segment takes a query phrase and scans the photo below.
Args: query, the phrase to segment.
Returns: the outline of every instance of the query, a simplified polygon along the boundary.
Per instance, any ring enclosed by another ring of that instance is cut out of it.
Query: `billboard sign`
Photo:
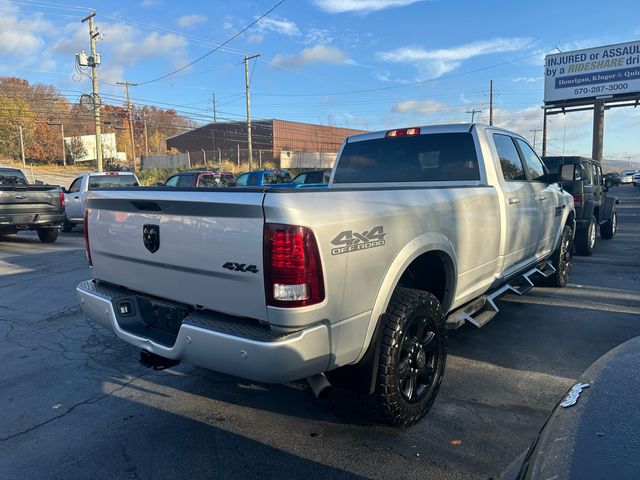
[[[632,95],[640,92],[640,41],[561,53],[545,56],[545,82],[544,103],[549,104],[574,100],[585,100],[585,104],[597,97],[608,97],[614,95]]]

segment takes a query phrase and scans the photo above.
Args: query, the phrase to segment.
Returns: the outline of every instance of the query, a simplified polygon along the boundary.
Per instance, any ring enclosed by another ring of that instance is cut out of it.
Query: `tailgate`
[[[59,187],[55,186],[17,186],[15,187],[0,187],[0,215],[27,214],[54,214],[60,212],[60,194]]]
[[[263,193],[240,191],[167,191],[163,189],[142,189],[122,191],[95,191],[88,196],[87,207],[89,214],[89,236],[94,278],[126,287],[133,290],[166,299],[234,315],[266,320],[266,312],[263,273]]]

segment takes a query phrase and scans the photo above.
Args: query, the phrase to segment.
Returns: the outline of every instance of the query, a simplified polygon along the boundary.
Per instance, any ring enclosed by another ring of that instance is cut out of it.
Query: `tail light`
[[[420,133],[420,128],[416,127],[411,128],[391,130],[386,132],[385,137],[395,137],[402,136],[419,135]]]
[[[89,230],[88,226],[89,224],[88,217],[91,211],[90,209],[86,209],[83,216],[84,230],[84,238],[85,242],[86,254],[89,266],[93,266],[92,261],[89,238]]]
[[[581,195],[573,195],[574,202],[574,206],[577,207],[583,207],[584,195],[579,194]]]
[[[65,195],[63,191],[61,190],[59,193],[59,198],[61,211],[65,209],[65,205],[64,203],[65,199]]]
[[[299,226],[276,224],[266,224],[264,232],[264,266],[265,286],[267,305],[279,307],[300,307],[321,303],[325,297],[323,274],[318,248],[313,232],[308,228]]]

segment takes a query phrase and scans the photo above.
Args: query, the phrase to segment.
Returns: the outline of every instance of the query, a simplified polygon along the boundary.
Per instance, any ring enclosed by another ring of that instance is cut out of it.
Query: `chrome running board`
[[[526,293],[535,286],[531,278],[535,274],[542,275],[545,279],[557,271],[550,262],[546,262],[542,268],[535,267],[520,275],[514,278],[504,285],[490,293],[482,296],[474,300],[453,312],[447,318],[445,325],[448,329],[456,329],[462,326],[465,322],[469,322],[479,328],[487,323],[499,312],[499,308],[496,303],[499,298],[508,293],[514,293],[520,296]]]

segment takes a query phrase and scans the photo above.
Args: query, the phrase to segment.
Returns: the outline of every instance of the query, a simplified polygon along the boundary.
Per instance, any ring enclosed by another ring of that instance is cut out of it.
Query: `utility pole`
[[[493,80],[490,80],[490,101],[489,120],[489,125],[493,126]]]
[[[24,149],[23,132],[22,125],[19,126],[20,142],[21,150],[21,154],[23,165],[24,166],[26,166],[25,155]]]
[[[478,110],[474,108],[472,110],[464,112],[466,113],[470,113],[471,115],[471,123],[474,123],[475,114],[477,113],[481,113],[482,111],[483,110]]]
[[[147,115],[145,111],[143,119],[144,119],[144,130],[145,150],[145,154],[148,158],[149,155],[148,140],[147,119]]]
[[[250,104],[250,87],[248,67],[248,60],[256,58],[260,56],[259,54],[249,57],[245,56],[244,59],[245,75],[246,97],[247,121],[247,130],[248,150],[249,170],[252,171],[252,136],[251,127]]]
[[[103,172],[102,144],[100,118],[100,100],[98,94],[98,82],[97,67],[100,63],[100,58],[96,51],[96,38],[99,34],[94,29],[94,19],[96,12],[94,11],[82,19],[80,23],[89,22],[90,48],[90,53],[89,64],[92,74],[92,90],[96,142],[96,152],[97,168],[98,172]]]
[[[62,121],[61,123],[61,127],[62,147],[62,153],[63,167],[67,168],[66,167],[66,151],[65,147],[64,130],[64,125]]]
[[[214,124],[217,122],[216,113],[216,105],[215,94],[216,93],[212,92],[212,96],[213,116],[213,122]],[[215,163],[215,160],[216,143],[215,136],[215,126],[216,125],[212,125],[211,132],[213,144],[214,160]],[[218,160],[220,164],[221,162],[221,158],[219,156]]]
[[[533,148],[535,152],[536,142],[536,136],[537,132],[541,131],[541,129],[535,128],[536,129],[531,129],[528,131],[533,132]]]
[[[129,86],[137,86],[137,83],[133,83],[126,81],[122,82],[116,82],[116,84],[125,86],[125,89],[128,114],[130,131],[132,158],[130,162],[130,167],[132,170],[135,169],[135,160],[136,156],[133,123],[132,113],[133,107],[132,103],[130,101],[129,90]]]

